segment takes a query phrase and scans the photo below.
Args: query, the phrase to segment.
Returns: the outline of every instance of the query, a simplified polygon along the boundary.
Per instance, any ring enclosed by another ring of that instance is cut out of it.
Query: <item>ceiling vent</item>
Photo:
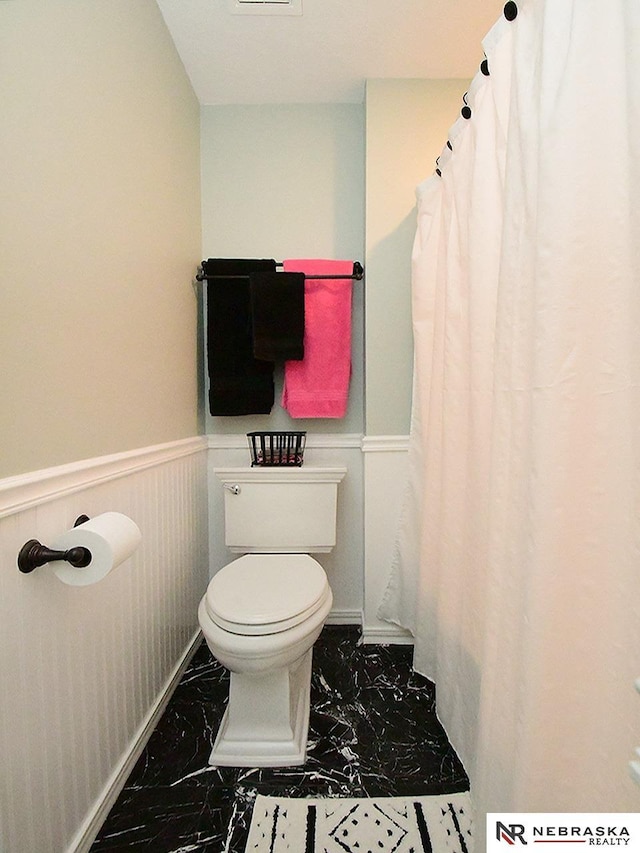
[[[243,15],[277,15],[302,16],[302,0],[229,0],[230,10],[232,14]]]

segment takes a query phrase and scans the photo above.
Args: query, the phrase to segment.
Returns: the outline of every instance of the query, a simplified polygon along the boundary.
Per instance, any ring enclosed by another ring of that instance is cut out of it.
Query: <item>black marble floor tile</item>
[[[434,684],[411,670],[412,648],[404,645],[377,646],[359,645],[359,628],[326,626],[314,648],[310,722],[307,761],[302,768],[212,768],[206,763],[227,701],[229,674],[212,657],[205,643],[199,648],[91,849],[91,853],[144,850],[154,853],[243,853],[256,794],[299,797],[322,796],[362,797],[442,794],[468,790],[468,779],[436,716]]]

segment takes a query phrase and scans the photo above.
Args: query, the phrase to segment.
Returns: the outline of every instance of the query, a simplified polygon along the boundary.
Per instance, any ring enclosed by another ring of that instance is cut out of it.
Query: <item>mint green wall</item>
[[[202,111],[203,257],[272,257],[278,260],[298,257],[343,258],[364,261],[364,110],[361,104],[310,104],[306,105],[206,106]],[[352,360],[353,368],[347,416],[343,419],[293,420],[279,405],[281,373],[277,374],[276,402],[270,416],[234,417],[207,417],[207,433],[241,433],[254,429],[304,429],[317,432],[362,433],[364,424],[363,323],[364,283],[355,282],[354,289]]]
[[[366,91],[366,263],[367,276],[365,329],[366,333],[366,435],[407,435],[410,425],[413,363],[413,343],[411,321],[411,255],[416,226],[415,187],[434,172],[436,158],[446,142],[448,130],[457,118],[468,80],[368,80]]]
[[[413,348],[411,321],[411,254],[416,224],[415,187],[431,173],[460,107],[467,80],[372,80],[367,82],[366,105],[219,106],[202,108],[203,256],[294,257],[346,257],[365,261],[366,282],[354,285],[353,374],[348,415],[344,420],[294,421],[276,404],[271,415],[242,418],[207,418],[207,433],[241,433],[253,429],[305,429],[321,432],[361,433],[372,435],[407,435],[410,424]]]

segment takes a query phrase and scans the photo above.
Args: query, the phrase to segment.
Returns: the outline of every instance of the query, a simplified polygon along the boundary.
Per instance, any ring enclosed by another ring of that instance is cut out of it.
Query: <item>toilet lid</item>
[[[307,554],[249,554],[231,562],[220,570],[209,583],[205,599],[207,612],[213,621],[226,630],[240,634],[268,634],[283,631],[300,623],[317,610],[325,600],[329,587],[325,572],[318,562]]]

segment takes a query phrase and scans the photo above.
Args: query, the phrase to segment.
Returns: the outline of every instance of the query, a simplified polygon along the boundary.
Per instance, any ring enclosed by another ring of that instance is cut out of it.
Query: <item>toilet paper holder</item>
[[[20,550],[17,561],[19,570],[23,573],[30,573],[39,567],[49,562],[62,560],[68,562],[76,568],[85,568],[91,563],[92,555],[90,550],[81,546],[72,548],[65,551],[53,550],[43,545],[38,540],[32,539],[26,542]],[[80,514],[74,523],[74,528],[89,520],[89,516]]]

